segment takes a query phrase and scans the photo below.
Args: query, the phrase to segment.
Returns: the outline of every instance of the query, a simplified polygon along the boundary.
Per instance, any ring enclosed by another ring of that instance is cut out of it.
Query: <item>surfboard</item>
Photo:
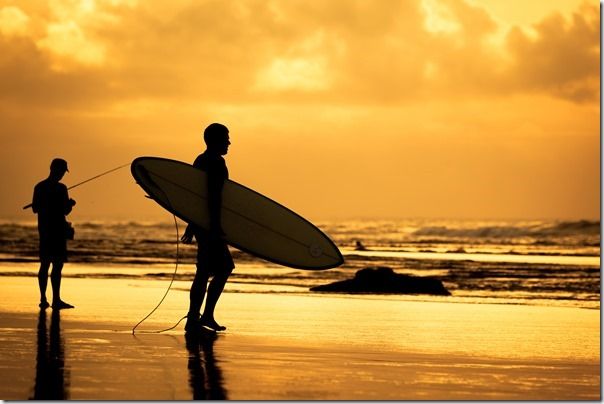
[[[226,242],[236,248],[277,264],[299,269],[318,270],[337,267],[344,262],[342,254],[330,238],[313,224],[288,208],[265,196],[232,180],[226,180],[223,189],[221,215],[221,222]],[[209,215],[207,205],[207,176],[205,172],[183,162],[157,157],[138,157],[131,163],[131,170],[133,177],[146,193],[161,206],[184,221],[208,230],[209,226]]]

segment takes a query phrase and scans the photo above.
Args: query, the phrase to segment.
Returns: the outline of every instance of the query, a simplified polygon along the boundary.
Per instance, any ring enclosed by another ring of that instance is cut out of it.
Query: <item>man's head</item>
[[[68,168],[67,163],[64,159],[58,158],[56,158],[52,160],[50,167],[50,176],[59,180],[64,176],[65,172],[69,172]]]
[[[229,136],[229,131],[227,127],[221,124],[217,123],[211,123],[204,131],[204,140],[206,144],[209,151],[217,153],[221,155],[227,154],[230,143]]]

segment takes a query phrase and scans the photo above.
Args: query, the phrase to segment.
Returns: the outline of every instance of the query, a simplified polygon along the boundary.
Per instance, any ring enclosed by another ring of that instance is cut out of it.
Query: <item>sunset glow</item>
[[[599,5],[581,0],[508,1],[488,0],[330,1],[208,1],[66,0],[49,2],[0,0],[0,120],[2,189],[6,191],[0,203],[0,218],[35,219],[20,208],[31,200],[32,185],[47,175],[50,160],[58,155],[69,161],[70,173],[63,179],[67,186],[146,154],[190,162],[203,150],[202,131],[210,122],[221,122],[230,127],[232,146],[227,157],[231,178],[273,198],[311,219],[350,217],[545,218],[599,218],[600,188],[599,163]],[[165,211],[146,200],[126,170],[73,191],[79,206],[72,216],[86,219],[166,218]]]
[[[225,400],[370,401],[601,400],[601,4],[589,0],[0,0],[0,272],[1,400]]]

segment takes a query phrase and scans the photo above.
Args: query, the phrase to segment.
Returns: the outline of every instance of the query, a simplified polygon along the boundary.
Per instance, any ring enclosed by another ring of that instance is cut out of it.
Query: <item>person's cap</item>
[[[64,159],[58,158],[54,158],[56,159],[53,159],[50,166],[50,170],[53,171],[60,171],[58,170],[65,171],[69,172],[68,168],[67,163]]]

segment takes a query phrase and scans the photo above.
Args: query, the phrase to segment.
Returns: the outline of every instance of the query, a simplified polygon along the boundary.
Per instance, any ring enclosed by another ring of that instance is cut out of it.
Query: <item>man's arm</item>
[[[37,185],[34,189],[34,191],[32,199],[32,208],[33,212],[37,214],[39,212],[40,202],[40,193],[39,188]]]
[[[65,185],[62,185],[62,189],[63,197],[62,195],[63,203],[64,214],[67,215],[71,212],[73,207],[76,203],[75,200],[69,198],[67,188]]]

